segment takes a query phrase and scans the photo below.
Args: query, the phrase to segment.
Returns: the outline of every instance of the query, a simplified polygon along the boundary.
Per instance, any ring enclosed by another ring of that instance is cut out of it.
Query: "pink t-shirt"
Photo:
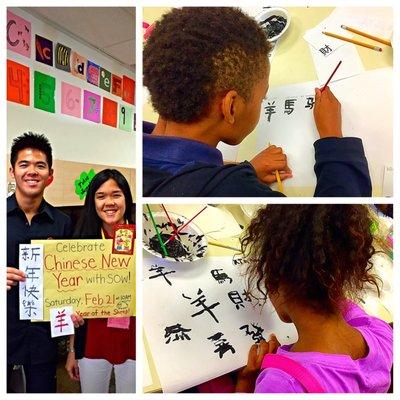
[[[369,347],[368,355],[364,358],[356,360],[347,355],[329,354],[314,352],[290,352],[291,345],[280,347],[276,353],[290,358],[302,364],[319,382],[326,392],[337,393],[380,393],[387,392],[391,382],[390,373],[393,361],[393,330],[387,323],[377,318],[369,316],[359,306],[349,301],[344,317],[349,324],[360,331]],[[297,380],[281,370],[273,368],[269,368],[262,371],[256,380],[255,393],[300,393],[305,391],[302,386]]]

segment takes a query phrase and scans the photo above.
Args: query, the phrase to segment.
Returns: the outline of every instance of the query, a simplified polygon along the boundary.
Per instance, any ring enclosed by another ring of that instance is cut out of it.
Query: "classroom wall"
[[[135,112],[135,107],[125,102],[119,97],[76,77],[69,73],[36,61],[34,45],[35,33],[53,41],[53,47],[58,41],[90,60],[121,77],[125,74],[134,80],[134,71],[129,70],[113,59],[80,42],[68,35],[59,31],[23,10],[19,8],[9,7],[11,12],[31,22],[32,37],[31,50],[31,59],[9,50],[7,52],[7,58],[30,67],[30,107],[7,101],[7,152],[9,153],[13,138],[24,132],[29,131],[45,134],[49,139],[53,148],[53,157],[55,161],[55,170],[59,165],[63,168],[62,173],[55,172],[56,178],[54,182],[46,191],[46,198],[55,205],[78,205],[83,203],[73,191],[69,194],[59,188],[74,188],[74,180],[79,178],[76,174],[79,169],[89,171],[92,167],[97,171],[106,167],[113,167],[121,170],[130,182],[134,193],[134,181],[136,161],[135,156],[135,144],[136,136],[135,132],[128,132],[115,128],[99,123],[94,123],[84,119],[61,114],[61,81],[79,87],[83,90],[85,89],[129,107]],[[34,108],[34,90],[33,71],[38,71],[53,76],[56,80],[56,109],[54,114]],[[8,174],[8,184],[11,179]]]

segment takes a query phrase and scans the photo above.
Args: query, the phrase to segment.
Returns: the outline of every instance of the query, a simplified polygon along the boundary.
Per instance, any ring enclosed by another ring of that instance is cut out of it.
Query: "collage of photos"
[[[393,70],[394,6],[345,6],[271,5],[208,6],[180,5],[150,6],[143,0],[129,6],[90,4],[86,6],[6,7],[6,151],[2,152],[6,169],[6,275],[4,392],[9,393],[77,393],[132,394],[134,399],[178,394],[184,398],[230,398],[232,392],[247,400],[250,394],[317,393],[396,393],[394,357],[395,293],[393,289],[394,228],[398,205],[394,181],[393,131],[397,125],[393,92],[398,78]]]

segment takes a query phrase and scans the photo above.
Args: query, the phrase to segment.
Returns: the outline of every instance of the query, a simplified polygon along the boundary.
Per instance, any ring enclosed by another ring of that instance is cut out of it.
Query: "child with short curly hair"
[[[267,294],[281,321],[294,324],[298,332],[298,341],[291,345],[281,346],[274,335],[270,341],[250,348],[248,364],[239,374],[236,391],[253,391],[262,393],[335,392],[359,392],[368,393],[387,392],[391,382],[390,375],[393,360],[393,335],[391,327],[382,320],[368,315],[350,299],[354,300],[367,284],[378,288],[377,277],[373,275],[371,258],[375,251],[372,245],[371,220],[368,208],[362,205],[270,205],[260,210],[249,226],[242,241],[242,248],[248,259],[247,282],[254,296],[266,300]]]
[[[152,135],[143,135],[143,192],[145,196],[284,196],[279,192],[273,190],[267,185],[277,181],[277,170],[282,180],[293,177],[282,149],[273,145],[266,148],[250,161],[236,164],[224,164],[222,154],[216,147],[221,142],[237,146],[256,126],[259,119],[262,102],[268,90],[270,66],[268,57],[271,47],[265,32],[256,21],[237,8],[227,7],[188,7],[183,9],[176,8],[165,14],[155,25],[145,44],[143,55],[143,82],[149,91],[152,104],[160,116],[156,127],[146,125],[147,130],[152,131]],[[321,138],[315,142],[317,186],[315,194],[323,196],[371,196],[371,186],[367,163],[361,142],[359,138],[342,137],[340,104],[327,87],[323,92],[317,88],[314,111],[315,121]]]

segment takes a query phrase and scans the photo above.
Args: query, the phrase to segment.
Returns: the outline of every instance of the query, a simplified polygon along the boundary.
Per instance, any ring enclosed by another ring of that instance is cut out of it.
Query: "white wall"
[[[126,75],[134,79],[134,73],[112,59],[83,44],[18,8],[8,8],[11,12],[31,22],[32,30],[32,53],[29,59],[11,51],[7,51],[7,58],[30,67],[31,102],[29,107],[7,101],[7,149],[9,153],[13,138],[26,131],[31,131],[44,134],[49,138],[53,148],[53,158],[61,160],[135,168],[135,144],[136,134],[127,132],[101,124],[97,124],[83,119],[61,114],[61,82],[63,81],[111,99],[117,102],[134,108],[134,106],[124,102],[118,97],[80,79],[67,72],[46,65],[35,60],[34,35],[38,34],[53,41],[53,45],[58,42],[65,45],[115,74],[121,76]],[[56,78],[56,110],[55,114],[33,108],[33,73],[34,69],[47,74]]]

